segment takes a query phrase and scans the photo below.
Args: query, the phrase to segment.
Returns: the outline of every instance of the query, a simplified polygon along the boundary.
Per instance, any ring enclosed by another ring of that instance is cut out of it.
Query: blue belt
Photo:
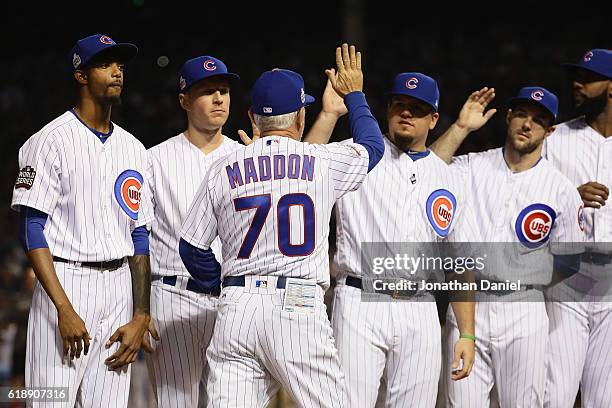
[[[236,286],[245,287],[245,276],[231,276],[223,279],[222,283],[223,287],[230,286]],[[285,289],[286,285],[286,277],[277,277],[277,283],[276,285],[277,289]]]
[[[210,289],[206,287],[199,281],[189,278],[187,284],[186,289],[193,292],[203,294],[207,294],[215,296],[220,296],[220,289],[221,288],[217,287]],[[177,280],[177,276],[176,275],[172,276],[154,276],[153,281],[161,280],[165,284],[176,287]]]

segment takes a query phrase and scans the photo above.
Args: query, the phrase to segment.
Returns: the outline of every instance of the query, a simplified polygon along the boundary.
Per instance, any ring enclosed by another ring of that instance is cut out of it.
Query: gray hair
[[[292,126],[295,121],[299,111],[296,111],[285,114],[273,116],[264,116],[256,114],[253,114],[254,120],[256,125],[260,132],[264,132],[272,130],[283,130],[287,129]]]

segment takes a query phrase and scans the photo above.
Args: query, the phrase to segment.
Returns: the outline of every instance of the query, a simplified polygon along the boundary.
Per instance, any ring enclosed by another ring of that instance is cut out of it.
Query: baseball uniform
[[[552,276],[553,255],[564,255],[576,250],[573,246],[565,247],[562,242],[582,242],[582,232],[579,220],[582,202],[574,186],[545,159],[541,159],[530,169],[515,173],[510,170],[504,158],[503,149],[499,148],[480,153],[472,153],[454,158],[452,164],[470,177],[475,212],[480,216],[484,243],[509,243],[489,245],[497,255],[482,272],[476,271],[476,279],[500,282],[521,280],[521,290],[504,292],[481,291],[476,294],[476,358],[472,373],[468,378],[455,382],[445,375],[449,407],[489,407],[491,389],[495,384],[501,407],[527,407],[542,406],[544,397],[546,348],[548,343],[548,319],[539,286],[548,284]],[[459,335],[454,316],[449,312],[447,322],[446,344],[447,362],[444,368],[449,371],[453,345]]]
[[[127,406],[130,380],[130,366],[125,370],[109,371],[103,361],[116,351],[120,344],[114,344],[108,349],[103,346],[117,328],[129,322],[132,317],[132,280],[126,257],[135,254],[131,231],[151,221],[151,212],[139,207],[141,196],[146,194],[149,172],[146,150],[136,138],[116,124],[111,123],[112,133],[104,143],[71,111],[67,111],[29,138],[19,151],[19,164],[21,168],[13,194],[12,207],[28,206],[48,214],[45,234],[58,278],[76,312],[83,320],[92,339],[89,353],[71,361],[62,357],[62,346],[55,307],[40,283],[36,284],[29,316],[25,382],[27,387],[69,387],[69,407],[78,404],[85,406]]]
[[[206,364],[205,353],[213,332],[217,306],[217,298],[201,290],[193,280],[183,264],[178,251],[180,229],[193,199],[205,175],[215,161],[238,149],[242,145],[223,135],[223,143],[212,152],[205,154],[188,140],[183,132],[150,149],[149,156],[152,163],[151,203],[155,216],[151,229],[151,267],[152,273],[151,310],[160,338],[154,352],[147,356],[149,372],[154,384],[158,405],[165,407],[196,407],[200,398],[202,407],[206,404],[205,394],[199,395],[199,385],[202,380],[206,384]],[[218,239],[211,244],[217,259],[221,259],[221,245]]]
[[[549,366],[546,407],[572,407],[580,384],[582,405],[586,407],[608,407],[612,400],[612,316],[612,293],[610,286],[612,271],[612,252],[610,244],[612,240],[612,209],[609,199],[605,206],[598,209],[588,207],[584,209],[586,250],[580,266],[580,272],[567,280],[566,284],[550,292],[550,298],[557,301],[546,303],[551,322],[550,339],[550,362]],[[588,125],[583,116],[558,125],[555,131],[546,141],[544,153],[551,164],[567,177],[575,188],[592,180],[612,188],[612,138],[603,136]]]
[[[478,232],[470,207],[466,201],[470,196],[464,192],[465,182],[459,172],[453,170],[432,152],[403,152],[385,136],[385,152],[382,160],[368,176],[360,189],[341,198],[336,205],[337,239],[337,251],[333,263],[338,283],[336,287],[332,313],[332,322],[341,364],[345,374],[351,407],[373,407],[377,399],[387,407],[413,406],[435,407],[441,365],[441,335],[436,303],[432,294],[424,292],[408,301],[396,300],[387,295],[378,295],[377,301],[364,301],[362,291],[353,283],[368,276],[362,272],[362,255],[371,260],[364,245],[378,243],[389,247],[376,249],[372,257],[388,253],[391,257],[397,250],[393,243],[410,242],[472,241]],[[416,274],[411,280],[429,280],[433,277]],[[382,380],[384,395],[377,395]],[[436,281],[444,281],[443,276],[436,276]]]

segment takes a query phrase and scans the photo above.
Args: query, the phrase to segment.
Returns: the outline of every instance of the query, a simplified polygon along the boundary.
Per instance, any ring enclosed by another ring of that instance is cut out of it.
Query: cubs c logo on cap
[[[537,101],[539,101],[543,99],[544,93],[543,91],[538,89],[539,90],[534,90],[531,94],[531,98]]]
[[[584,231],[585,224],[584,207],[582,204],[578,209],[578,214],[577,216],[579,228],[582,230],[580,231]]]
[[[529,248],[536,248],[546,243],[548,240],[556,218],[556,213],[552,208],[544,204],[538,203],[527,206],[520,212],[515,223],[515,231],[520,242],[525,246]]]
[[[110,37],[103,35],[105,36],[101,36],[99,40],[103,43],[109,45],[114,43],[114,42]]]
[[[584,62],[587,62],[591,60],[593,56],[593,52],[592,51],[587,51],[583,57]]]
[[[204,60],[203,65],[204,69],[208,71],[213,71],[217,69],[216,64],[215,66],[215,61],[209,59],[205,61]]]
[[[419,81],[416,77],[412,77],[408,79],[405,84],[406,88],[410,89],[414,89],[417,88],[417,85]]]
[[[137,220],[141,197],[141,193],[140,191],[144,180],[141,174],[134,170],[128,169],[120,174],[115,181],[114,190],[115,197],[120,207],[128,216],[134,220]]]
[[[438,189],[431,193],[428,198],[426,204],[426,213],[430,224],[438,236],[443,238],[447,236],[450,230],[456,206],[456,198],[450,191],[443,189]]]

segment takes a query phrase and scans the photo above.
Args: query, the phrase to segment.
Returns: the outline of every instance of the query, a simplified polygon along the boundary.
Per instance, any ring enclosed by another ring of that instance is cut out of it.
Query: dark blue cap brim
[[[570,71],[574,71],[578,69],[588,71],[596,74],[609,79],[612,79],[612,77],[609,76],[602,72],[597,71],[593,69],[586,67],[583,65],[572,63],[563,63],[562,65],[566,70]]]
[[[438,112],[437,108],[428,101],[423,98],[419,97],[418,96],[405,93],[391,92],[386,92],[385,95],[388,98],[395,95],[401,95],[411,97],[425,103],[426,104],[431,107],[434,111],[434,112]]]
[[[305,95],[305,99],[304,106],[306,106],[315,102],[315,98],[313,96],[306,94]]]
[[[539,102],[529,98],[519,98],[515,97],[515,98],[510,99],[508,103],[508,107],[512,109],[513,108],[520,102],[524,102],[533,104],[542,108],[548,113],[552,116],[553,120],[556,120],[556,115],[545,105]]]

